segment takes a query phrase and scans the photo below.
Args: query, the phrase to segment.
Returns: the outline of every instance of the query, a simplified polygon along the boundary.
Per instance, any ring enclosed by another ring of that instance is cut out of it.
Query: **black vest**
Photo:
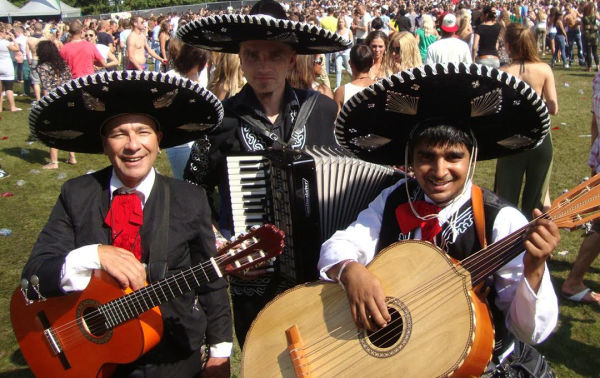
[[[471,202],[467,201],[459,210],[455,223],[456,239],[453,241],[453,231],[447,222],[442,226],[442,230],[435,238],[435,244],[453,258],[459,261],[482,249],[479,242],[475,226]],[[414,230],[403,235],[396,219],[395,210],[399,205],[407,202],[407,192],[403,183],[389,195],[386,201],[382,218],[382,226],[380,232],[376,252],[380,251],[386,247],[400,240],[414,239]],[[494,322],[496,342],[494,352],[494,357],[501,355],[512,342],[513,337],[505,326],[505,316],[495,305],[495,294],[493,283],[493,276],[489,276],[486,284],[492,288],[487,298]],[[486,239],[491,242],[494,221],[498,213],[503,207],[510,206],[508,202],[504,201],[488,190],[482,189],[484,206]],[[408,189],[412,201],[424,200],[424,194],[416,180],[409,180]]]

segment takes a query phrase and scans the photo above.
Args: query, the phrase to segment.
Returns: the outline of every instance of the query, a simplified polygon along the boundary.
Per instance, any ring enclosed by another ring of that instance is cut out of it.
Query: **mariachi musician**
[[[220,124],[223,109],[215,96],[191,81],[162,74],[139,71],[118,72],[105,72],[79,78],[60,87],[37,103],[32,110],[30,120],[31,133],[50,147],[86,153],[104,153],[112,164],[105,169],[67,181],[64,185],[48,221],[41,232],[23,271],[23,278],[39,277],[39,288],[45,297],[86,289],[93,269],[102,269],[110,275],[124,288],[138,289],[144,286],[145,280],[156,281],[207,260],[216,253],[209,208],[204,191],[199,187],[160,175],[152,167],[161,149],[199,138]],[[211,355],[206,368],[211,376],[229,377],[229,357],[232,339],[231,315],[226,281],[222,278],[161,305],[164,332],[160,344],[136,361],[117,367],[116,376],[190,377],[199,373],[202,365],[200,349],[204,343],[210,344]]]
[[[337,108],[334,101],[316,91],[292,88],[286,78],[295,65],[296,54],[318,54],[348,49],[350,41],[316,26],[288,20],[284,9],[278,2],[271,0],[260,0],[252,8],[249,15],[226,15],[205,17],[182,26],[176,34],[185,42],[207,50],[238,54],[247,83],[240,92],[224,101],[225,114],[222,127],[194,144],[184,176],[186,180],[202,186],[210,193],[218,186],[221,210],[218,215],[219,230],[228,238],[233,230],[231,212],[230,192],[227,183],[226,156],[239,152],[251,152],[269,149],[303,149],[309,146],[337,146],[333,131]],[[275,294],[297,283],[284,282],[277,273],[267,273],[265,268],[248,271],[243,278],[232,276],[230,289],[233,305],[236,336],[241,346],[253,319],[267,301],[273,298]]]
[[[476,205],[472,179],[477,160],[492,159],[537,146],[548,133],[550,123],[547,110],[541,99],[522,81],[485,66],[448,64],[422,67],[402,72],[379,84],[354,103],[346,106],[338,120],[337,134],[339,143],[361,158],[375,163],[397,165],[404,162],[414,170],[414,178],[403,179],[383,191],[358,217],[348,228],[337,232],[322,245],[319,266],[322,279],[339,281],[346,290],[353,318],[357,326],[373,330],[386,326],[391,320],[380,281],[364,267],[384,248],[400,240],[413,239],[429,241],[460,262],[486,245],[496,242],[527,224],[526,218],[516,209],[490,191],[483,190],[483,204]],[[496,336],[496,346],[486,374],[509,376],[514,361],[525,356],[538,356],[529,360],[531,371],[536,376],[551,374],[547,362],[528,345],[543,342],[557,325],[558,309],[557,301],[546,262],[560,239],[556,223],[542,217],[533,223],[527,233],[523,252],[488,277],[487,283],[491,289],[488,301],[493,316]],[[483,210],[483,217],[478,221],[476,212]],[[533,217],[538,218],[542,212],[535,209]],[[482,224],[486,225],[478,232],[476,223]]]

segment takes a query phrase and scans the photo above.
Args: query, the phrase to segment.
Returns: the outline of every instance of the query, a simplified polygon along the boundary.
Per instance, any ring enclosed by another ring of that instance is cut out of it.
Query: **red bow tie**
[[[111,233],[112,245],[129,250],[140,260],[142,252],[139,234],[139,230],[143,223],[143,213],[141,204],[141,200],[136,193],[131,193],[125,194],[117,193],[114,197],[109,211],[105,219],[105,223],[111,228]]]
[[[421,239],[432,242],[435,237],[442,229],[437,218],[435,218],[428,220],[422,220],[416,217],[412,211],[409,202],[399,205],[396,209],[395,214],[402,233],[407,234],[411,231],[419,227],[421,228]],[[432,214],[438,214],[441,209],[435,205],[429,203],[425,201],[415,201],[413,204],[414,208],[418,214],[422,217]]]

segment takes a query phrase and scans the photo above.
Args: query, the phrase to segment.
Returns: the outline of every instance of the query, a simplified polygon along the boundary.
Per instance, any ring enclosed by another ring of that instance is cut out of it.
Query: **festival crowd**
[[[225,161],[228,154],[273,149],[306,149],[312,146],[344,147],[364,160],[394,166],[404,177],[379,195],[348,228],[337,232],[322,245],[314,278],[337,282],[345,288],[355,325],[373,332],[391,322],[380,282],[364,268],[380,250],[401,239],[421,239],[437,245],[455,259],[466,261],[478,251],[532,222],[519,252],[491,276],[490,298],[497,343],[486,376],[511,376],[527,354],[531,376],[553,376],[548,364],[530,345],[544,341],[557,324],[558,306],[546,261],[560,239],[556,225],[540,214],[550,209],[549,185],[553,153],[548,117],[559,112],[553,69],[562,62],[562,69],[600,70],[597,50],[600,15],[593,1],[442,1],[314,1],[277,3],[265,0],[237,9],[164,14],[106,19],[85,18],[68,22],[29,20],[0,25],[0,77],[7,110],[16,112],[15,95],[32,98],[31,136],[50,146],[49,159],[42,169],[58,169],[60,151],[68,152],[67,164],[78,164],[76,152],[106,153],[113,167],[67,182],[25,268],[24,277],[35,274],[45,281],[49,296],[86,288],[92,269],[104,269],[124,286],[139,290],[147,277],[151,282],[211,257],[234,233]],[[166,335],[156,351],[118,369],[119,375],[195,375],[200,344],[208,344],[205,371],[216,376],[228,376],[233,323],[237,339],[243,346],[253,320],[269,300],[295,283],[285,281],[274,266],[260,266],[225,280],[219,278],[164,308]],[[599,252],[600,222],[594,222],[571,272],[559,292],[569,300],[598,304],[600,296],[583,285],[583,276]],[[484,191],[480,205],[474,200],[477,187],[471,181],[476,160],[498,158],[493,191]],[[595,77],[590,165],[594,174],[600,163],[597,116],[600,112],[600,78]],[[160,148],[165,148],[175,180],[154,173],[152,166]],[[525,82],[529,97],[507,83],[487,79],[507,73]],[[167,229],[182,242],[150,234],[146,221]],[[186,217],[159,216],[165,201]],[[139,217],[143,209],[144,219],[134,227],[117,216]],[[146,243],[152,239],[169,252],[161,256]],[[86,136],[85,142],[70,143],[67,131]],[[64,112],[79,112],[76,120],[90,125],[64,120]],[[390,131],[392,123],[415,127],[404,132]],[[477,213],[480,207],[487,221],[479,231]],[[60,93],[53,90],[73,80],[79,82]],[[107,226],[111,229],[110,241],[97,231]],[[267,20],[247,26],[242,17]],[[123,201],[134,215],[112,206]],[[77,196],[83,189],[91,193],[89,202]],[[468,116],[459,112],[467,102],[472,109]],[[487,128],[503,132],[481,133],[483,118]],[[101,223],[95,223],[97,208],[103,208]],[[56,93],[53,102],[39,101],[50,93]],[[543,102],[543,111],[536,112],[535,98]],[[404,71],[422,67],[418,76]],[[233,320],[229,311],[228,291],[231,296]],[[369,94],[354,96],[371,85]],[[183,81],[159,80],[175,76]],[[388,129],[373,124],[379,119]],[[0,179],[9,175],[0,168]],[[549,65],[541,59],[551,55]]]

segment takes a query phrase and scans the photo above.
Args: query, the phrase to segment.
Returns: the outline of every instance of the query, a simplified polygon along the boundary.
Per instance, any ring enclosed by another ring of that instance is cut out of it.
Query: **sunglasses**
[[[319,65],[323,64],[323,59],[321,58],[317,58],[319,59],[316,59],[315,58],[314,63]]]
[[[93,34],[85,34],[84,37],[95,37],[95,35]]]
[[[391,46],[390,48],[390,52],[394,54],[400,54],[401,50],[402,49],[398,46]]]

